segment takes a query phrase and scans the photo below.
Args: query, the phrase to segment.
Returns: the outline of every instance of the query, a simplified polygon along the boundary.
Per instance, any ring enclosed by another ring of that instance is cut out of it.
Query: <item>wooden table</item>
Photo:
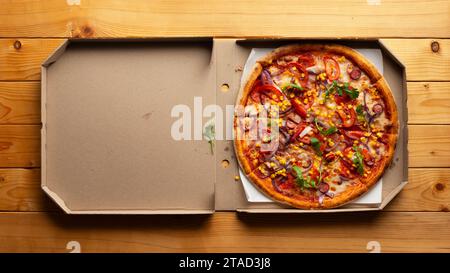
[[[317,251],[340,252],[367,252],[371,245],[379,246],[382,252],[450,252],[450,109],[450,1],[397,1],[378,0],[312,1],[306,4],[299,1],[283,1],[281,5],[272,0],[259,2],[230,0],[224,1],[132,1],[84,0],[8,1],[2,0],[0,6],[0,252],[70,252],[66,248],[69,241],[78,241],[82,252],[112,251],[129,252],[218,252],[306,252]],[[242,215],[230,212],[217,213],[211,216],[66,216],[40,191],[40,64],[66,37],[153,37],[157,36],[272,37],[379,37],[407,66],[409,120],[409,184],[384,211],[372,213],[321,215]]]

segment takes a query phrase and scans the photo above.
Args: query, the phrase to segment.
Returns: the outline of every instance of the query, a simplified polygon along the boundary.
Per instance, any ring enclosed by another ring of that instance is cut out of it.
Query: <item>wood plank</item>
[[[36,125],[0,125],[0,167],[36,167],[40,166],[40,126]]]
[[[437,212],[433,213],[422,212],[416,213],[371,213],[312,215],[262,215],[238,214],[231,212],[223,212],[208,216],[197,216],[193,215],[175,216],[79,216],[50,213],[0,213],[0,252],[70,252],[66,248],[67,242],[76,241],[81,245],[81,252],[367,252],[367,242],[374,241],[380,242],[381,252],[448,252],[450,248],[450,214]]]
[[[450,82],[408,82],[408,122],[411,124],[450,124]]]
[[[0,169],[0,211],[41,211],[56,210],[57,208],[55,204],[49,199],[41,189],[40,184],[40,169]]]
[[[440,51],[437,53],[432,53],[430,45],[434,40],[430,39],[384,39],[382,40],[390,49],[396,55],[404,62],[407,67],[407,78],[411,81],[425,81],[446,80],[450,79],[450,47],[450,39],[442,40],[435,40],[440,42]],[[0,39],[0,80],[40,80],[40,65],[51,53],[54,49],[64,41],[64,39],[19,39],[22,45],[20,49],[14,49],[14,43],[18,40],[14,39]]]
[[[57,46],[61,44],[64,40],[60,39],[0,39],[0,80],[40,80],[40,66],[43,62]]]
[[[450,125],[409,125],[409,141],[408,145],[409,155],[409,167],[450,167]]]
[[[0,124],[35,124],[40,123],[40,82],[0,82]]]
[[[411,0],[406,4],[401,1],[383,1],[379,0],[357,1],[346,0],[337,2],[321,0],[308,2],[288,0],[281,5],[275,1],[265,0],[258,1],[257,5],[252,1],[233,0],[229,1],[212,1],[190,0],[148,1],[143,0],[128,2],[102,0],[92,1],[64,1],[55,0],[39,1],[27,0],[3,2],[0,12],[0,37],[68,37],[72,36],[91,37],[144,37],[167,36],[175,37],[184,36],[274,36],[303,37],[450,37],[450,21],[448,15],[449,1]],[[335,26],[339,21],[339,27]]]
[[[388,211],[450,211],[450,169],[446,168],[411,168],[409,171],[408,183],[405,187],[385,209]]]
[[[409,125],[409,161],[410,167],[450,167],[450,126],[442,125]],[[23,125],[25,126],[7,125],[2,125],[0,128],[0,167],[36,167],[40,165],[40,135],[39,126]]]
[[[409,169],[409,183],[385,210],[390,211],[450,211],[450,169],[446,168],[440,168],[436,169],[430,168],[423,168],[417,169]],[[0,211],[52,211],[59,210],[56,205],[44,194],[40,187],[40,178],[39,169],[0,169]]]
[[[448,81],[450,78],[450,40],[446,39],[418,39],[414,40],[392,39],[381,39],[384,43],[402,62],[406,67],[407,81]],[[432,49],[432,44],[433,42],[437,43],[438,52],[434,52]]]

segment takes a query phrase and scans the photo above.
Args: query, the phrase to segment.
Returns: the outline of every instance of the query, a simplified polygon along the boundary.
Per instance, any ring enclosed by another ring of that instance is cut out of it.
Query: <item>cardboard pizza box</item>
[[[405,68],[383,44],[376,40],[321,40],[325,43],[343,43],[352,47],[380,48],[383,55],[383,73],[393,92],[399,110],[400,128],[399,140],[393,162],[383,177],[382,202],[376,206],[352,204],[329,210],[301,210],[274,203],[256,203],[248,201],[241,182],[235,179],[239,172],[231,136],[232,126],[232,110],[240,89],[242,70],[252,48],[269,48],[292,43],[315,42],[301,39],[237,39],[186,38],[176,39],[69,40],[58,48],[42,65],[42,188],[65,212],[76,214],[202,214],[216,211],[234,211],[256,213],[313,213],[382,210],[407,183],[407,117]],[[212,116],[216,115],[216,139],[213,146],[203,136]],[[183,128],[190,128],[189,133],[177,134],[182,114],[190,119]],[[191,140],[178,140],[185,137]]]

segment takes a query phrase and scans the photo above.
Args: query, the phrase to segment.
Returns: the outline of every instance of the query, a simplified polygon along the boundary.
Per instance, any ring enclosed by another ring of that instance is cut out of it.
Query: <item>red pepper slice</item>
[[[329,56],[328,56],[323,57],[323,58],[325,69],[325,71],[329,80],[336,80],[339,78],[340,74],[340,68],[338,62],[333,58]]]
[[[306,127],[306,125],[307,124],[301,123],[299,124],[298,124],[292,137],[292,139],[294,139],[295,140]]]
[[[356,175],[346,166],[348,163],[343,160],[341,162],[339,171],[341,175],[347,178],[352,179],[356,177]],[[343,163],[345,162],[345,164]],[[347,172],[348,170],[348,174]]]
[[[262,82],[260,80],[256,80],[253,85],[252,90],[252,92],[250,94],[251,99],[257,103],[260,103],[261,101],[259,91],[258,93],[255,89],[262,85]]]
[[[293,188],[294,184],[294,178],[291,174],[287,174],[287,180],[283,183],[280,184],[279,187],[284,190],[287,190]]]
[[[346,135],[353,139],[359,139],[364,136],[365,132],[363,131],[346,131]]]
[[[301,117],[306,118],[307,116],[307,111],[305,107],[296,99],[292,99],[291,101],[291,105],[293,105],[294,109]]]
[[[319,176],[319,172],[314,166],[311,170],[310,174],[310,178],[315,181],[317,181],[317,179]]]
[[[305,67],[309,67],[315,65],[315,60],[311,53],[305,53],[298,56],[298,63],[299,63],[305,66]]]
[[[309,74],[305,67],[301,64],[297,62],[291,62],[287,64],[287,66],[292,73],[297,76],[301,86],[304,87],[305,87],[308,81]],[[293,69],[295,66],[295,70]]]
[[[353,126],[356,120],[356,114],[354,110],[352,109],[348,109],[348,111],[340,110],[338,110],[338,113],[342,121],[342,126],[348,128]],[[350,118],[347,117],[347,114],[350,115]]]
[[[268,96],[275,101],[280,101],[280,96],[283,97],[284,97],[284,95],[279,89],[272,85],[259,85],[261,86],[256,86],[252,92],[260,93],[264,93],[268,94],[273,93],[271,94],[275,95],[275,99],[273,96]]]
[[[372,157],[369,151],[365,148],[363,148],[361,152],[364,159],[364,161],[368,162],[372,160]]]

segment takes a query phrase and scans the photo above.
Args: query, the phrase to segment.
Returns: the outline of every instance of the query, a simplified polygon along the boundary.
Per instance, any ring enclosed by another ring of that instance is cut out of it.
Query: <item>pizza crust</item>
[[[384,158],[380,160],[376,171],[369,177],[352,182],[354,184],[348,186],[345,191],[332,198],[325,197],[323,203],[313,202],[306,200],[295,199],[277,192],[273,187],[270,178],[262,179],[255,174],[252,169],[249,160],[245,154],[245,147],[244,140],[237,139],[242,133],[237,125],[237,120],[236,115],[234,121],[234,129],[235,137],[234,146],[239,164],[244,171],[247,177],[266,195],[270,198],[279,202],[301,209],[327,209],[342,206],[366,193],[375,184],[376,184],[393,159],[396,144],[398,136],[398,114],[395,102],[389,87],[385,80],[373,64],[366,60],[364,56],[351,48],[341,45],[303,44],[305,45],[290,45],[281,47],[274,50],[259,60],[258,60],[243,87],[237,100],[237,105],[245,106],[249,95],[252,89],[253,84],[262,72],[263,66],[269,65],[275,60],[282,56],[303,51],[313,51],[328,52],[344,56],[351,61],[363,71],[381,94],[385,104],[385,110],[389,115],[392,125],[389,131],[388,146]]]
[[[235,114],[234,119],[234,147],[238,160],[240,166],[245,173],[248,174],[252,172],[251,164],[249,160],[245,154],[245,141],[242,137],[244,133],[239,129],[237,117]],[[251,91],[253,84],[256,80],[262,71],[262,67],[261,64],[257,63],[250,74],[246,83],[243,88],[243,90],[238,97],[237,105],[245,106],[248,97]]]
[[[318,44],[304,44],[300,45],[291,45],[280,47],[274,50],[264,57],[257,61],[264,65],[271,64],[275,60],[285,55],[291,54],[297,52],[306,51],[312,51],[327,52],[345,56],[348,59],[356,64],[360,69],[366,73],[372,83],[376,82],[383,77],[382,76],[371,62],[366,59],[363,55],[356,51],[346,46],[335,44],[326,45]]]

